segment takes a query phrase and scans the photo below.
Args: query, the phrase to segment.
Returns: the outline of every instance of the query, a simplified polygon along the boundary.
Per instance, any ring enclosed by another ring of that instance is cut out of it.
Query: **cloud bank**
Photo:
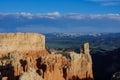
[[[61,14],[58,12],[49,13],[41,14],[42,13],[35,14],[22,12],[20,13],[0,13],[0,32],[32,32],[40,32],[44,33],[57,32],[120,32],[120,14],[85,14],[87,15],[83,14],[75,13]]]

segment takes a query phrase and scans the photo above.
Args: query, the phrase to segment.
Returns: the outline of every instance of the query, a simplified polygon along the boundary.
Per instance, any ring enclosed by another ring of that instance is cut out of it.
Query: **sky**
[[[114,13],[120,13],[120,0],[0,0],[0,12],[10,13],[21,12],[25,12],[38,13],[42,13],[55,12],[57,11],[61,13],[74,13],[89,14],[99,14]]]
[[[16,31],[23,32],[66,32],[120,32],[120,0],[0,0],[0,32],[18,32]],[[46,29],[46,28],[50,30],[49,31],[47,30]]]

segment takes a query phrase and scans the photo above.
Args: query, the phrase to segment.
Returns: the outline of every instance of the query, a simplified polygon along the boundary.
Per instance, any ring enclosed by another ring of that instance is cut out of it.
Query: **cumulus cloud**
[[[68,14],[63,16],[67,18],[78,19],[101,19],[105,18],[117,20],[120,20],[120,14]]]
[[[47,18],[54,19],[60,17],[62,15],[60,13],[56,11],[56,12],[42,13],[32,14],[34,13],[23,12],[9,13],[0,13],[0,16],[3,16],[1,17],[6,16],[10,16],[11,15],[17,18],[21,17],[21,16],[25,17],[29,19],[33,19],[34,17],[41,18]]]
[[[46,18],[54,19],[58,17],[60,17],[60,13],[56,11],[57,12],[50,12],[52,13],[48,12],[50,13],[45,13],[41,14],[41,13],[36,14],[26,13],[21,13],[21,15],[25,16],[31,19],[33,17]]]
[[[32,19],[34,15],[32,13],[22,12],[17,12],[15,13],[0,13],[1,18],[2,17],[7,16],[13,16],[17,18],[21,17],[21,16],[25,17],[29,19]]]
[[[15,14],[11,13],[7,13],[3,14],[5,13],[0,13],[0,18],[4,16],[11,16],[11,15],[17,18],[22,16],[28,18],[28,19],[39,18],[43,18],[56,19],[61,18],[76,19],[98,19],[107,18],[116,20],[120,20],[120,14],[111,14],[113,13],[105,14],[83,14],[75,13],[61,14],[58,12],[49,13],[43,14],[39,14],[41,13],[35,14],[22,12],[20,13],[13,13]]]
[[[78,19],[83,19],[87,17],[89,15],[85,15],[77,13],[71,13],[63,15],[65,18]]]
[[[61,14],[57,12],[53,13],[55,14],[51,13],[39,14],[23,13],[16,13],[12,14],[10,13],[6,15],[2,14],[0,14],[0,26],[6,31],[13,31],[34,32],[66,32],[70,31],[68,32],[74,31],[72,32],[87,31],[92,30],[93,32],[98,31],[111,31],[111,33],[113,29],[118,32],[120,29],[120,14],[83,14],[75,13]],[[0,29],[0,31],[4,31],[1,29]],[[60,15],[61,16],[56,16],[56,15]]]
[[[61,16],[59,12],[56,11],[56,12],[49,13],[45,14],[39,15],[37,16],[41,16],[46,18],[55,19]]]
[[[56,11],[57,12],[49,13],[46,14],[50,15],[60,16],[60,13]]]
[[[7,13],[3,14],[5,13],[0,13],[0,18],[6,16],[11,16],[11,15],[17,18],[21,17],[21,16],[25,17],[29,19],[38,18],[42,18],[55,19],[62,18],[75,19],[79,19],[77,20],[84,19],[100,19],[105,18],[117,20],[120,20],[120,14],[111,14],[113,13],[105,14],[83,14],[75,13],[61,14],[58,12],[49,13],[41,14],[40,13],[36,14],[22,12],[20,13],[13,13],[15,14],[11,13]]]
[[[117,20],[120,20],[120,14],[101,14],[103,15],[99,14],[95,14],[97,15],[89,15],[91,19],[100,19],[105,18]]]
[[[32,19],[33,15],[34,14],[23,12],[19,13],[17,13],[15,14],[21,15],[30,19]]]

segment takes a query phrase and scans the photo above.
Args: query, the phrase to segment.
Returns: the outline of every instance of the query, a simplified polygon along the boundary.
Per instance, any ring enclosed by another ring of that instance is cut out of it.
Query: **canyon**
[[[59,54],[55,52],[50,52],[46,49],[45,42],[45,36],[41,34],[35,33],[1,33],[0,36],[0,69],[2,80],[27,80],[25,79],[31,80],[31,78],[33,78],[32,80],[34,80],[34,78],[29,76],[31,74],[36,75],[38,79],[35,79],[36,80],[93,80],[94,78],[93,79],[92,61],[89,49],[89,43],[86,43],[81,47],[80,52],[79,54],[72,51],[73,52],[69,52],[69,54],[70,58],[67,58],[61,54]],[[31,71],[35,72],[33,73],[29,72]],[[29,75],[28,75],[27,75],[28,72]]]

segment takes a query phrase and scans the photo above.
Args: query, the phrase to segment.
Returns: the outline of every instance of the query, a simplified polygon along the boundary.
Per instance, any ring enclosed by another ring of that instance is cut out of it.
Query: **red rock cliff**
[[[77,54],[73,52],[70,54],[71,58],[71,65],[69,69],[68,70],[68,76],[69,80],[77,80],[75,79],[79,80],[83,80],[83,79],[87,80],[85,79],[89,80],[93,79],[92,66],[92,61],[89,51],[89,44],[87,43],[85,43],[83,47],[82,46],[80,54]]]
[[[92,66],[92,62],[91,57],[89,51],[89,44],[87,43],[82,47],[81,52],[80,54],[75,54],[77,53],[73,52],[70,54],[70,59],[68,59],[60,54],[48,54],[48,53],[45,48],[45,37],[42,35],[34,33],[25,33],[27,34],[22,33],[18,33],[14,34],[15,33],[11,33],[9,34],[0,34],[0,54],[2,55],[0,61],[0,70],[4,79],[11,80],[18,80],[19,78],[22,79],[24,79],[19,76],[23,76],[25,77],[24,73],[29,72],[28,69],[31,68],[35,69],[37,74],[46,80],[93,80]]]
[[[30,53],[30,54],[34,53],[34,54],[38,52],[39,53],[46,50],[45,47],[45,36],[41,34],[33,33],[1,33],[0,36],[0,54],[3,55],[7,53],[14,52],[14,51],[24,53]]]

